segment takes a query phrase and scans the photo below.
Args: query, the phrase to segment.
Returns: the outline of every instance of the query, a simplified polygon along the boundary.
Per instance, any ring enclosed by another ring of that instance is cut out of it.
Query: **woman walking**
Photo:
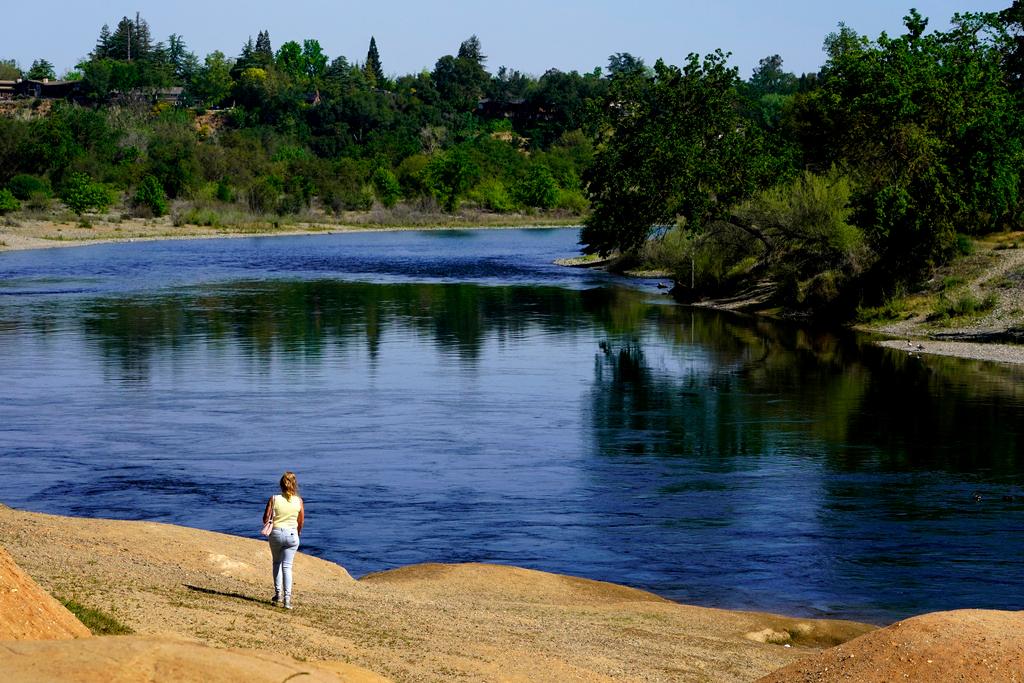
[[[275,592],[271,602],[275,605],[281,605],[286,609],[292,609],[292,564],[299,545],[304,521],[304,507],[302,499],[298,495],[298,487],[296,475],[288,470],[280,479],[281,494],[272,496],[268,502],[263,517],[264,524],[272,521],[273,527],[269,537],[269,541],[273,562],[273,576]]]

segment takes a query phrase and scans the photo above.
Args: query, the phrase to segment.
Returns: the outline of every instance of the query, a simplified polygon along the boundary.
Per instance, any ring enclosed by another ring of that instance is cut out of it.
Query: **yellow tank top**
[[[296,529],[298,525],[298,514],[302,507],[302,499],[296,495],[293,495],[290,501],[282,495],[275,495],[273,498],[273,508],[274,512],[273,527],[275,528]]]

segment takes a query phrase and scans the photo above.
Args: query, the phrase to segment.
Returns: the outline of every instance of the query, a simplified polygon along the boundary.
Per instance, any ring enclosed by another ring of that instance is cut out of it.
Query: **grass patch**
[[[908,309],[906,300],[900,297],[894,297],[887,300],[879,306],[870,307],[858,306],[856,313],[856,321],[863,324],[900,320],[904,320],[913,315]]]
[[[966,282],[965,278],[958,276],[948,276],[943,279],[941,285],[941,291],[949,291],[957,288],[963,286]]]
[[[998,300],[993,293],[980,300],[971,293],[965,293],[954,300],[941,294],[932,312],[927,319],[932,322],[965,317],[974,317],[985,314],[995,308]]]
[[[1024,231],[1008,231],[1004,232],[1000,232],[987,235],[982,238],[985,242],[991,245],[993,249],[998,250],[1015,249],[1020,248],[1024,241]]]
[[[134,631],[104,612],[84,606],[72,599],[59,598],[60,602],[86,626],[95,635],[131,635]]]

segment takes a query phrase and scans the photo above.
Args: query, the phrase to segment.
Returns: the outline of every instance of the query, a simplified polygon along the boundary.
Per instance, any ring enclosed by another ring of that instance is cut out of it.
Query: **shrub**
[[[426,170],[430,161],[428,157],[422,154],[414,154],[404,159],[399,165],[396,172],[396,177],[399,183],[403,196],[409,199],[426,196],[431,193],[426,178]]]
[[[799,302],[813,309],[823,308],[835,302],[840,297],[840,286],[843,282],[843,274],[830,270],[817,274],[807,281],[800,284],[798,298]]]
[[[280,179],[275,176],[264,176],[256,181],[249,189],[247,195],[247,203],[250,210],[256,214],[266,214],[277,210],[283,193],[283,184]]]
[[[955,246],[956,252],[960,255],[968,256],[973,254],[975,251],[975,245],[972,239],[966,235],[962,234],[957,234],[956,237]]]
[[[156,217],[165,215],[168,210],[168,206],[167,197],[162,186],[155,176],[147,175],[137,189],[133,199],[134,206],[145,207]]]
[[[515,210],[516,206],[505,185],[498,179],[491,178],[481,182],[470,194],[470,198],[483,208],[498,213],[507,213]]]
[[[372,177],[372,181],[377,197],[385,207],[390,208],[394,206],[397,202],[402,193],[402,189],[396,176],[391,170],[381,167],[374,172]]]
[[[226,223],[222,214],[215,209],[207,207],[194,206],[175,215],[173,219],[174,225],[178,227],[185,225],[192,225],[210,227],[223,227]]]
[[[51,193],[35,192],[29,197],[27,204],[27,208],[36,211],[44,211],[49,208],[51,200]]]
[[[368,185],[355,185],[336,183],[331,183],[322,188],[320,198],[324,205],[336,213],[344,211],[367,211],[372,208],[374,199],[374,192],[372,187]]]
[[[20,203],[13,193],[9,189],[5,188],[0,190],[0,215],[19,210],[21,208]]]
[[[24,174],[20,174],[13,177],[8,184],[8,188],[15,197],[20,200],[29,200],[33,194],[40,193],[50,196],[52,195],[52,190],[49,183],[46,179],[35,176]]]
[[[942,294],[933,309],[932,314],[928,316],[928,321],[940,321],[955,318],[981,315],[990,311],[997,305],[997,296],[990,294],[981,300],[968,292],[953,300]]]
[[[226,178],[221,178],[217,183],[214,195],[218,201],[229,203],[233,203],[236,199],[235,193],[231,186]]]
[[[863,233],[849,222],[852,212],[850,206],[852,186],[848,178],[834,171],[823,176],[805,172],[790,183],[780,185],[761,193],[738,209],[737,213],[754,224],[763,226],[773,243],[779,265],[797,279],[807,279],[827,270],[837,270],[852,274],[859,272],[864,265],[866,244]]]
[[[85,173],[72,173],[66,179],[61,187],[60,198],[71,210],[80,215],[87,211],[102,211],[107,209],[113,201],[112,193],[103,185],[92,181]]]
[[[589,202],[580,190],[573,190],[559,189],[554,208],[565,211],[578,216],[586,214],[589,209]]]
[[[515,197],[522,205],[544,209],[549,209],[554,206],[558,198],[558,186],[549,169],[542,165],[534,165],[517,184],[515,188]]]
[[[288,176],[283,183],[284,194],[278,203],[277,212],[281,215],[296,214],[309,207],[311,202],[314,189],[313,184],[306,176],[293,174]]]
[[[424,177],[431,192],[446,211],[450,213],[455,211],[462,196],[474,185],[480,174],[479,168],[464,150],[455,149],[432,159],[424,170]]]
[[[691,255],[693,250],[692,237],[682,227],[676,227],[647,241],[641,249],[640,257],[646,268],[677,274],[689,284],[690,280],[690,273]]]

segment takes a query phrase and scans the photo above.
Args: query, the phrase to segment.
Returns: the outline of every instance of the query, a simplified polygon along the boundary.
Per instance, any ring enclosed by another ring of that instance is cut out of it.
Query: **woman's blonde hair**
[[[280,487],[283,495],[290,501],[292,497],[298,493],[298,487],[296,475],[290,471],[286,471],[280,480]]]

